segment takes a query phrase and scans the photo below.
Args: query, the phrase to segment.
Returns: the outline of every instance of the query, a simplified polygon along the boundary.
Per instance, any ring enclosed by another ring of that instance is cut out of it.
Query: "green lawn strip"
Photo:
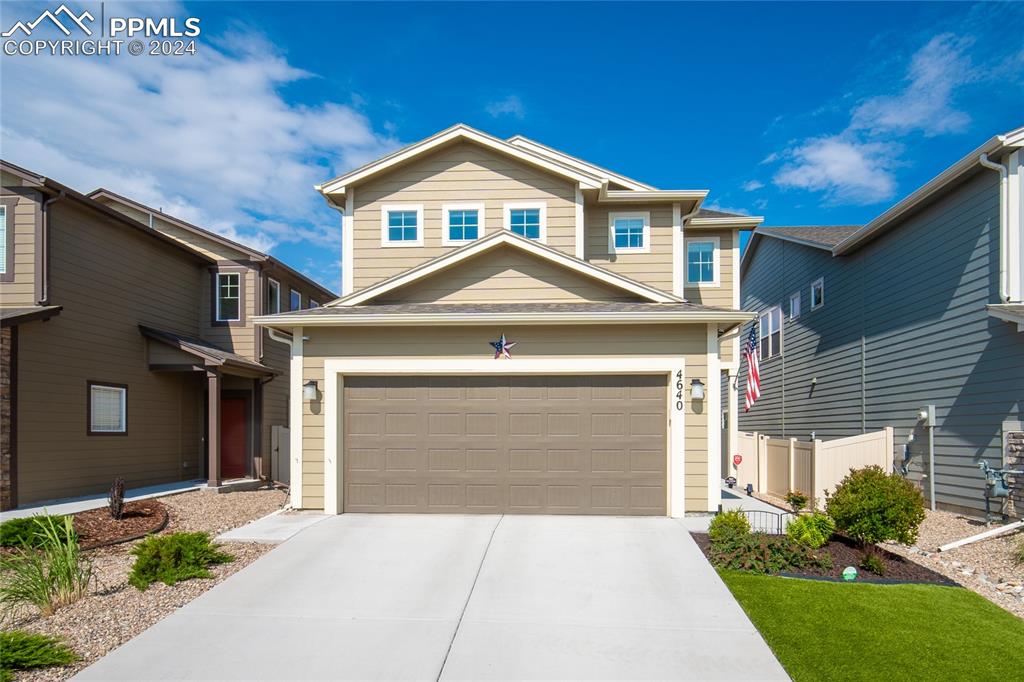
[[[1024,669],[1024,622],[967,589],[927,585],[880,585],[802,580],[727,571],[721,571],[721,576],[791,677],[797,682],[834,680],[855,681],[942,680],[1009,680]]]

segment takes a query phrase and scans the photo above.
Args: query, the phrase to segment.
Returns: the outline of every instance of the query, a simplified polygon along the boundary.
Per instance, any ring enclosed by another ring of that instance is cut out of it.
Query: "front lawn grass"
[[[791,677],[797,682],[836,680],[850,681],[943,680],[1010,680],[1024,669],[1024,622],[967,589],[929,585],[886,585],[814,581],[727,571],[721,571],[723,579]]]

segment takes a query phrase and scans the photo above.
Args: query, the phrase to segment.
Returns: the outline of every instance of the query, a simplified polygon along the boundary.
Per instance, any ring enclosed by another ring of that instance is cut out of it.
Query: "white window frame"
[[[779,337],[778,348],[776,348],[774,353],[769,352],[768,356],[760,355],[759,360],[767,360],[776,357],[781,356],[783,352],[783,324],[782,311],[780,306],[774,306],[759,314],[758,319],[758,349],[760,354],[761,342],[765,337],[769,337],[769,351],[771,351],[772,345],[771,338],[772,332],[770,324],[771,315],[774,311],[778,311],[778,315],[779,325],[778,329]],[[768,331],[765,335],[765,319],[767,318],[770,323],[767,325]]]
[[[609,254],[631,253],[649,253],[651,244],[651,220],[649,211],[633,211],[629,212],[609,212],[608,217],[609,226],[608,243],[608,250]],[[636,219],[640,218],[643,222],[642,247],[615,247],[615,221],[621,219]]]
[[[274,295],[268,296],[273,302],[273,308],[271,314],[277,314],[281,312],[281,289],[280,282],[272,278],[268,278],[268,295],[272,291]]]
[[[511,231],[511,211],[519,209],[539,209],[539,214],[540,226],[538,239],[533,240],[543,244],[547,243],[547,202],[512,202],[503,204],[503,225],[505,230]]]
[[[789,300],[789,313],[788,320],[794,320],[799,318],[801,314],[802,300],[801,292],[798,291],[790,295]]]
[[[315,300],[310,298],[307,303],[307,309],[312,309],[320,307],[320,303],[319,302]]]
[[[716,236],[707,236],[703,237],[689,237],[684,239],[683,260],[685,283],[687,287],[717,287],[721,286],[720,268],[721,257],[720,238]],[[713,281],[709,282],[695,282],[690,280],[689,275],[689,264],[688,257],[690,243],[713,243]]]
[[[88,435],[123,434],[127,433],[127,406],[126,402],[127,388],[123,386],[118,386],[106,384],[99,382],[94,382],[89,384],[89,414]],[[93,397],[97,389],[108,391],[115,391],[119,393],[120,403],[119,410],[120,422],[118,428],[110,429],[96,428],[93,419],[96,413],[93,402]]]
[[[238,322],[242,320],[242,288],[244,284],[243,272],[217,272],[215,276],[215,290],[214,294],[215,308],[215,322]],[[233,318],[226,318],[222,316],[221,309],[221,277],[235,277],[238,281],[237,288],[238,292],[237,295],[238,307],[237,316]]]
[[[812,282],[810,286],[810,310],[816,310],[822,308],[825,304],[825,297],[824,278],[822,277]],[[821,301],[815,306],[815,298],[814,293],[815,287],[820,287],[821,293]]]
[[[302,295],[300,291],[294,289],[290,289],[289,294],[289,311],[298,310],[302,310]],[[298,299],[298,306],[292,307],[292,294],[297,295]]]
[[[467,244],[477,240],[469,239],[455,240],[450,238],[449,221],[450,212],[455,211],[470,211],[475,210],[478,214],[478,235],[476,239],[482,238],[485,233],[485,203],[455,203],[455,204],[442,204],[442,244],[448,246],[454,246]]]
[[[387,204],[381,206],[381,246],[390,248],[411,247],[423,247],[425,227],[423,218],[424,212],[423,204]],[[389,212],[416,212],[417,236],[416,240],[390,241],[389,236]]]

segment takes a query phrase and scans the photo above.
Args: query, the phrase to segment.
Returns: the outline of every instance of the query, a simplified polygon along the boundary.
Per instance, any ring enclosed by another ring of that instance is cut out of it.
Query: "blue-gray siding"
[[[998,188],[995,173],[979,172],[940,199],[849,256],[833,257],[830,252],[772,238],[762,238],[743,277],[741,291],[744,309],[761,311],[778,304],[787,318],[790,293],[802,293],[802,316],[783,323],[783,356],[761,361],[762,397],[750,413],[740,412],[740,429],[808,440],[812,432],[825,441],[893,425],[899,446],[915,428],[918,407],[936,404],[938,427],[935,432],[937,497],[940,503],[978,509],[985,507],[978,461],[1001,462],[1002,422],[1020,419],[1024,397],[1024,336],[1015,326],[987,316],[985,305],[998,301]],[[921,480],[927,433],[915,431],[911,477]],[[809,284],[819,277],[825,278],[825,306],[811,312]],[[743,366],[740,381],[741,392],[747,379]]]

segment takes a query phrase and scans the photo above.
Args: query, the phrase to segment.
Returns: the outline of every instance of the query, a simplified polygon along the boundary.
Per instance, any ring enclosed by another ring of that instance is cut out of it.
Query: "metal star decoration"
[[[516,342],[509,342],[502,332],[498,341],[489,342],[491,346],[495,349],[494,359],[501,359],[499,358],[511,359],[510,349],[516,345]]]

